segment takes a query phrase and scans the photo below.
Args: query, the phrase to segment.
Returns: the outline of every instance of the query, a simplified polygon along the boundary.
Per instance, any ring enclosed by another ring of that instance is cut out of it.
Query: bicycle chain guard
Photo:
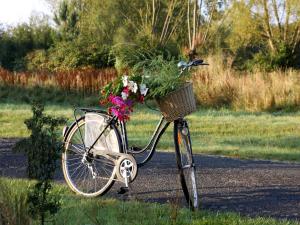
[[[138,169],[137,164],[135,159],[132,155],[123,153],[114,152],[105,150],[101,151],[95,151],[95,153],[92,149],[91,153],[96,159],[98,155],[99,156],[104,157],[113,162],[116,168],[116,176],[117,180],[121,182],[126,184],[127,187],[129,182],[130,183],[136,178]]]
[[[137,165],[136,161],[133,156],[132,156],[128,154],[123,154],[117,161],[117,172],[116,172],[118,180],[126,184],[127,187],[128,185],[128,183],[132,182],[136,177],[138,168]]]

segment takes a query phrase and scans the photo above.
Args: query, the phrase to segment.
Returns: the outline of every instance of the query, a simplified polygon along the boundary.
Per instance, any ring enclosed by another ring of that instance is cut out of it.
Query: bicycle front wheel
[[[197,188],[196,177],[196,171],[193,157],[192,150],[190,135],[187,123],[185,120],[175,120],[174,123],[174,136],[175,148],[176,160],[180,178],[180,180],[184,194],[188,204],[189,208],[193,210],[197,209],[199,206],[199,200]]]
[[[62,155],[62,167],[65,179],[69,187],[78,194],[88,197],[93,197],[104,194],[110,189],[114,182],[116,174],[116,167],[113,161],[98,153],[102,150],[107,150],[115,152],[122,152],[121,147],[119,134],[117,128],[113,125],[106,127],[106,122],[107,116],[93,113],[88,116],[91,118],[88,122],[87,116],[80,118],[78,122],[73,125],[67,135],[65,140],[64,151]],[[89,155],[86,151],[89,149],[89,145],[94,142],[103,130],[104,130],[103,134],[91,150]]]

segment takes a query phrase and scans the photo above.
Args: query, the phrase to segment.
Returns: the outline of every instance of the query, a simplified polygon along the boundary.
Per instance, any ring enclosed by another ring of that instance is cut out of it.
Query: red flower
[[[142,95],[140,95],[138,101],[141,103],[145,102],[144,101],[144,96]]]
[[[129,94],[130,91],[128,86],[127,86],[123,89],[122,93],[123,92],[127,94]]]

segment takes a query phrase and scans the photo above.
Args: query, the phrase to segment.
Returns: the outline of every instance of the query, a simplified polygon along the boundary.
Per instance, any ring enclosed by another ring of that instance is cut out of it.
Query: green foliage
[[[138,34],[133,42],[125,44],[117,44],[113,47],[111,52],[116,58],[116,64],[115,64],[117,71],[121,71],[128,68],[132,68],[133,66],[142,62],[150,60],[156,57],[161,56],[165,59],[167,59],[171,57],[178,58],[180,57],[180,53],[179,48],[175,43],[170,42],[164,45],[163,45],[157,40],[152,40],[148,37],[146,35]]]
[[[57,10],[54,14],[54,22],[55,22],[59,29],[59,38],[66,41],[67,40],[72,41],[79,33],[77,24],[79,20],[81,8],[81,4],[79,0],[72,0],[68,1],[64,0],[60,2]]]
[[[55,193],[53,193],[53,188],[50,182],[46,180],[37,183],[31,191],[29,191],[28,196],[28,203],[29,213],[33,219],[38,220],[36,219],[40,220],[40,224],[43,225],[45,224],[47,216],[56,214],[59,210],[61,206],[61,200],[59,196]]]
[[[292,54],[292,51],[290,47],[285,45],[282,43],[279,47],[278,51],[276,54],[264,51],[261,51],[254,55],[253,59],[247,61],[247,68],[248,70],[255,69],[255,68],[262,69],[266,71],[272,71],[278,69],[291,67],[295,66],[295,68],[298,64],[296,55]]]
[[[171,1],[167,0],[133,0],[129,1],[115,0],[62,0],[54,8],[53,18],[56,27],[49,26],[49,20],[41,18],[32,18],[29,24],[21,24],[14,28],[5,29],[0,27],[0,66],[10,70],[46,70],[69,69],[83,67],[90,67],[99,68],[115,66],[120,71],[130,68],[141,61],[150,59],[161,54],[166,60],[169,56],[177,58],[188,53],[193,44],[201,57],[217,54],[224,54],[233,60],[232,66],[240,70],[251,70],[256,69],[273,70],[277,68],[300,67],[300,47],[299,23],[300,19],[299,10],[299,5],[296,0],[275,1],[240,1],[235,0],[225,1],[210,0],[201,2],[197,7],[198,12],[194,21],[193,14],[193,5],[195,1],[190,1],[190,8],[188,12],[187,2],[180,0]],[[195,25],[195,33],[188,29]],[[276,10],[282,14],[282,16],[276,16]],[[264,2],[268,10],[264,10]]]
[[[12,184],[8,182],[3,182],[1,178],[0,181],[0,225],[30,225],[32,221],[30,217],[29,216],[29,206],[27,200],[27,195],[26,191],[27,187],[26,188],[26,183],[23,184],[23,190],[21,191],[16,191],[15,187],[13,188],[12,189]]]
[[[162,56],[158,56],[140,63],[135,66],[132,73],[138,73],[142,74],[143,81],[149,89],[149,93],[146,96],[147,99],[154,99],[161,98],[165,96],[169,93],[177,89],[183,85],[189,77],[188,74],[182,74],[181,76],[175,60],[164,60]]]
[[[43,115],[44,106],[39,103],[34,103],[32,107],[33,114],[32,118],[26,120],[25,123],[27,127],[31,132],[30,137],[20,141],[14,148],[14,150],[25,152],[28,158],[28,174],[29,178],[33,178],[38,180],[38,182],[28,194],[28,198],[29,212],[32,218],[40,220],[41,225],[45,225],[45,220],[47,216],[57,213],[60,207],[60,201],[58,196],[52,194],[51,191],[52,187],[50,182],[53,178],[57,166],[56,162],[59,156],[62,146],[58,141],[58,139],[55,128],[66,121],[62,118],[53,118],[50,116]]]
[[[95,68],[101,68],[106,67],[111,65],[109,61],[109,54],[107,49],[105,45],[96,45],[93,43],[89,43],[83,39],[79,38],[71,42],[61,42],[57,43],[55,47],[49,50],[48,66],[47,66],[49,70],[53,70],[58,69],[63,70],[87,66],[91,66]]]
[[[60,143],[58,141],[55,128],[66,121],[62,118],[52,118],[51,116],[47,116],[43,114],[44,106],[40,103],[34,103],[32,107],[33,117],[24,121],[27,127],[31,132],[30,137],[20,141],[16,145],[14,150],[18,151],[25,152],[28,158],[28,176],[31,178],[41,180],[47,180],[52,179],[55,171],[56,165],[56,161],[62,148]]]
[[[27,60],[25,59],[26,55],[32,51],[38,49],[48,49],[53,44],[55,36],[53,28],[49,27],[51,26],[42,20],[38,24],[34,23],[30,24],[21,24],[13,28],[9,28],[1,33],[0,34],[0,66],[7,69],[12,70],[22,70],[26,69]]]

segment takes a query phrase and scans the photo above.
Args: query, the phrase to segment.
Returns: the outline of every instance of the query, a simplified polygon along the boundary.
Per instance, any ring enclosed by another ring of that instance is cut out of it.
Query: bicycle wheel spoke
[[[85,150],[83,145],[81,148],[78,146],[78,143],[77,145],[70,143],[70,147],[72,147],[67,150],[69,150],[73,152],[74,153],[79,154],[81,154],[79,155],[84,154]]]
[[[67,162],[69,167],[70,167],[83,163],[80,161],[78,162],[72,162],[74,163],[70,162],[72,163],[68,162]]]
[[[99,155],[93,156],[94,150],[92,147],[91,152],[92,155],[87,155],[84,141],[87,137],[86,128],[88,132],[92,132],[91,127],[87,128],[85,119],[84,118],[78,121],[78,126],[75,124],[71,129],[66,140],[62,163],[65,177],[68,184],[74,191],[80,194],[88,196],[96,196],[104,193],[110,188],[114,181],[115,173],[115,165],[113,161],[107,157]],[[101,149],[116,151],[110,148],[115,145],[113,143],[120,143],[117,134],[117,129],[112,126],[115,129],[108,127],[99,140]],[[96,115],[96,120],[92,121],[92,129],[99,127],[103,127],[104,120],[102,115]],[[88,142],[93,142],[93,138],[98,138],[97,136],[92,134]],[[119,152],[122,150],[119,144]],[[97,150],[97,143],[95,147]]]
[[[79,171],[80,171],[81,167],[82,169],[84,165],[81,163],[77,166],[78,167],[72,168],[70,167],[69,169],[69,173],[70,175],[68,176],[73,177],[73,174],[74,176],[76,172]],[[70,174],[71,171],[73,173]]]

